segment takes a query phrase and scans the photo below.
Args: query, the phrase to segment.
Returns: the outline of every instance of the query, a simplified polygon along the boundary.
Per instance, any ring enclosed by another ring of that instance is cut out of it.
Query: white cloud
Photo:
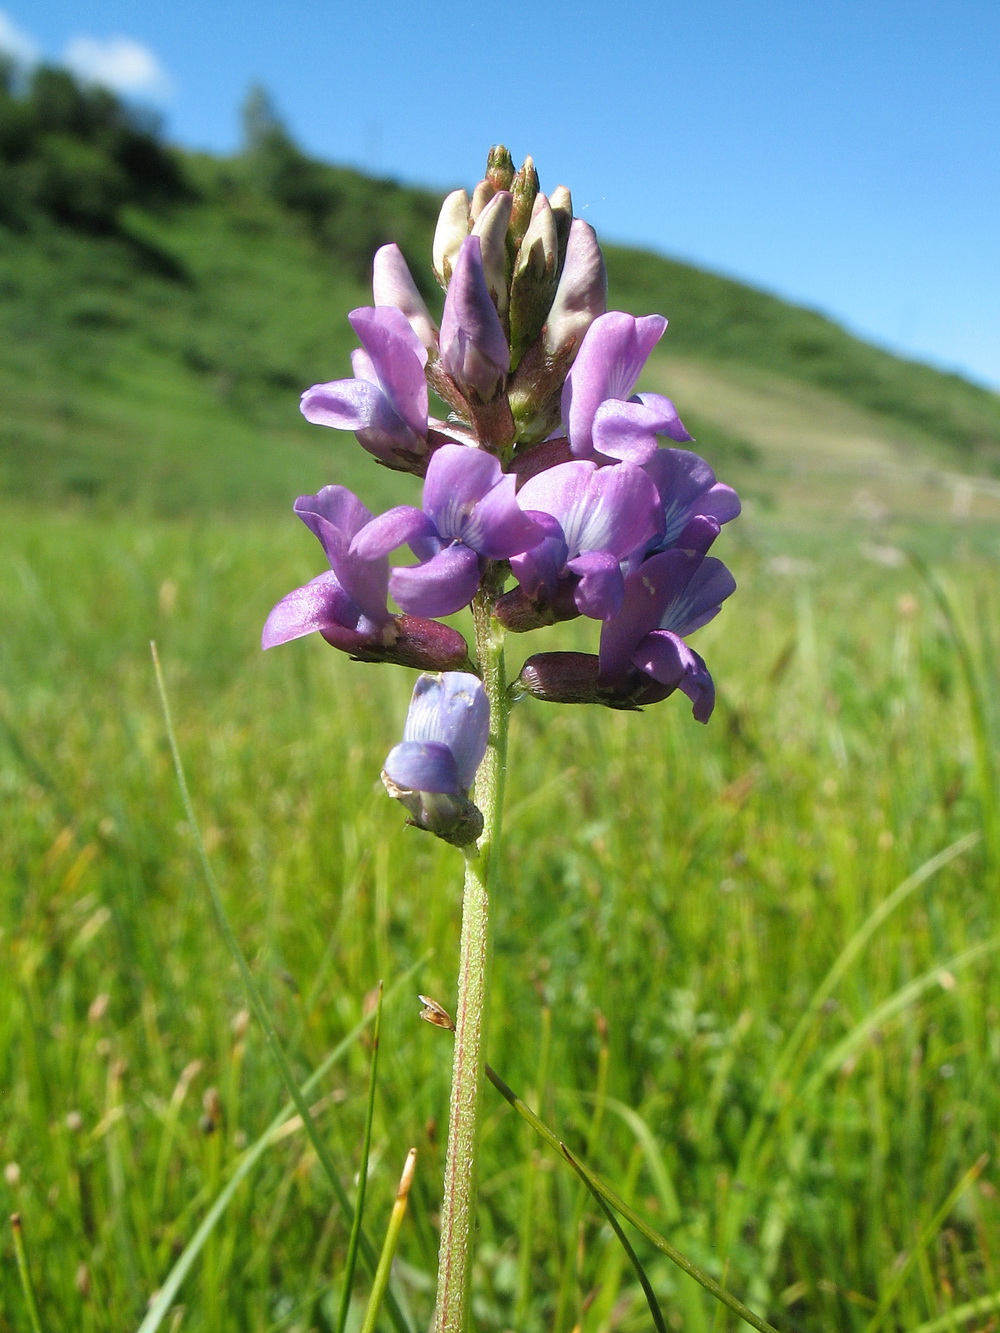
[[[170,95],[171,83],[166,72],[150,49],[136,40],[118,35],[102,39],[79,35],[69,41],[63,53],[62,62],[81,79],[104,86],[117,93],[163,100]]]
[[[14,58],[19,64],[30,65],[36,62],[39,56],[39,49],[33,39],[15,24],[4,12],[0,10],[0,51]]]

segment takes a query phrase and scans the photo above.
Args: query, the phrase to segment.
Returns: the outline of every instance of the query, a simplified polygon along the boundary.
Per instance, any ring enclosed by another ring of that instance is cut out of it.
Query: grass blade
[[[364,1208],[373,1123],[383,994],[383,988],[380,980],[376,1007],[365,1124],[364,1128],[357,1198],[345,1266],[340,1304],[336,1326],[336,1333],[344,1333],[350,1308],[352,1287]]]
[[[417,1149],[413,1146],[407,1155],[374,1279],[373,1288],[360,1333],[374,1333],[381,1304],[387,1293],[392,1264],[406,1210],[416,1162]]]
[[[905,1260],[896,1270],[880,1300],[878,1309],[866,1328],[865,1333],[876,1333],[880,1329],[916,1258],[937,1234],[961,1195],[979,1176],[989,1160],[988,1154],[982,1154],[977,1160],[963,1175],[948,1195],[942,1204],[922,1230]]]
[[[198,1228],[177,1259],[153,1300],[137,1333],[155,1333],[168,1311],[180,1287],[216,1224],[224,1213],[239,1186],[270,1146],[290,1128],[292,1107],[287,1103],[277,1114],[255,1143],[250,1146],[238,1161],[232,1176],[220,1193]],[[375,1017],[374,1013],[364,1016],[323,1061],[301,1086],[302,1096],[308,1096]],[[406,984],[425,960],[421,960],[400,977],[390,989],[386,998],[390,999]]]
[[[296,1108],[345,1218],[353,1225],[354,1211],[326,1145],[319,1133],[306,1102],[295,1079],[269,1011],[226,913],[219,885],[209,859],[193,806],[177,741],[163,675],[155,643],[150,643],[155,675],[169,743],[185,813],[194,838],[199,860],[220,930],[238,969],[251,1009],[260,1025],[286,1088]],[[410,1333],[407,1322],[391,1291],[387,1295],[387,1302],[393,1322],[399,1333]],[[360,1235],[360,1250],[371,1272],[376,1266],[374,1250],[363,1230]]]
[[[42,1333],[38,1311],[24,1243],[21,1214],[14,1212],[10,1218],[17,1266],[32,1333]]]
[[[777,1333],[774,1327],[747,1307],[706,1272],[687,1258],[668,1241],[652,1229],[617,1193],[611,1186],[574,1157],[556,1135],[521,1100],[494,1070],[487,1064],[485,1073],[496,1089],[543,1140],[566,1160],[594,1193],[634,1226],[659,1250],[675,1264],[759,1333]]]

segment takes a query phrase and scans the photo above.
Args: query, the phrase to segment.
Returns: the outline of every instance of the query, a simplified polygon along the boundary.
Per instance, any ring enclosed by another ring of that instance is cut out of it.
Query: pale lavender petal
[[[392,306],[352,310],[348,317],[372,363],[380,385],[397,416],[419,437],[426,436],[428,411],[428,391],[424,370],[428,357],[427,350],[401,311]]]
[[[499,316],[491,298],[483,269],[479,236],[469,236],[462,244],[447,292],[440,333],[441,364],[463,392],[472,393],[485,403],[492,398],[510,367],[510,352]]]
[[[562,416],[577,457],[590,457],[594,446],[592,430],[595,415],[600,404],[609,398],[626,399],[631,396],[649,354],[667,326],[667,320],[658,314],[637,318],[622,312],[612,311],[598,317],[589,327],[563,389]]]
[[[583,554],[568,562],[568,569],[581,579],[574,592],[576,605],[582,614],[595,619],[606,620],[620,610],[623,598],[624,583],[620,565],[617,559],[604,551],[591,551]]]
[[[384,430],[401,424],[389,401],[378,385],[363,379],[349,379],[314,386],[304,392],[301,399],[301,413],[313,424],[354,431],[371,426]]]
[[[679,443],[690,442],[692,438],[681,421],[672,401],[664,396],[656,393],[640,393],[635,396],[643,405],[658,416],[660,424],[656,427],[658,433],[665,434]]]
[[[518,555],[538,544],[545,534],[543,528],[521,508],[516,495],[516,478],[508,473],[485,495],[462,525],[460,535],[462,542],[482,555],[495,559],[502,559]]]
[[[412,506],[396,507],[372,519],[354,538],[350,546],[350,554],[370,561],[383,557],[400,546],[420,537],[434,535],[435,531],[433,522],[424,512]]]
[[[373,262],[373,296],[376,307],[389,306],[399,308],[424,347],[429,351],[437,349],[437,329],[413,279],[405,259],[398,245],[393,243],[382,246],[376,253]]]
[[[352,351],[350,356],[353,373],[356,379],[363,380],[378,386],[378,376],[371,358],[363,348],[357,348]]]
[[[458,795],[462,789],[455,757],[446,744],[432,741],[404,741],[393,748],[385,761],[384,770],[393,783],[406,790]]]
[[[571,224],[564,263],[553,303],[548,314],[543,336],[546,351],[553,356],[580,341],[595,319],[606,311],[607,279],[603,256],[592,227],[578,218]]]
[[[478,589],[480,577],[479,560],[475,552],[465,546],[455,545],[446,548],[421,565],[395,568],[390,575],[390,591],[397,604],[408,614],[429,617],[445,616],[458,611],[471,602]]]
[[[445,538],[460,538],[464,523],[476,505],[500,480],[502,471],[499,461],[486,451],[448,443],[435,451],[428,465],[423,491],[423,509],[434,520],[438,533]]]
[[[482,683],[477,676],[463,672],[446,672],[439,676],[421,675],[415,686],[404,729],[404,741],[440,743],[447,747],[455,758],[461,790],[469,789],[485,753],[489,732],[489,704]]]
[[[361,612],[348,596],[331,571],[325,571],[307,584],[292,591],[279,601],[269,614],[262,633],[262,647],[266,649],[336,625],[357,629],[362,621]]]

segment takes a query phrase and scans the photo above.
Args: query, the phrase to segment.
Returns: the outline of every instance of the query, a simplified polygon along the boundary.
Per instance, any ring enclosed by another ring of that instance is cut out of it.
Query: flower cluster
[[[444,200],[433,243],[433,268],[445,294],[441,324],[435,322],[397,245],[383,245],[373,260],[373,304],[348,316],[361,345],[352,355],[353,378],[314,386],[302,396],[302,412],[310,422],[350,431],[382,465],[424,478],[421,506],[402,505],[375,517],[345,487],[329,486],[296,502],[295,511],[322,544],[331,568],[281,600],[266,621],[265,648],[314,632],[358,660],[393,662],[444,675],[418,680],[404,741],[388,758],[383,779],[420,825],[461,844],[473,841],[482,825],[467,795],[486,746],[488,707],[463,635],[438,620],[479,599],[501,628],[520,633],[583,615],[601,622],[599,653],[540,652],[528,658],[512,688],[517,696],[635,710],[680,690],[691,699],[695,718],[707,722],[714,704],[713,678],[685,637],[714,617],[736,584],[722,562],[707,553],[723,525],[741,511],[738,498],[699,456],[682,447],[691,440],[669,398],[634,391],[647,359],[666,329],[667,319],[606,310],[606,275],[593,228],[574,216],[568,189],[542,194],[530,157],[517,173],[506,149],[496,148],[472,197],[458,190]],[[388,556],[405,545],[416,562],[390,569]],[[449,409],[446,421],[430,416],[430,390]]]

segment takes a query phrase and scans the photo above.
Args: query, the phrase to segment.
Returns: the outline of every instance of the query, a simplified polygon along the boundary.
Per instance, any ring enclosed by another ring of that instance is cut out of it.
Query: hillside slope
[[[51,87],[33,140],[23,129],[25,96],[0,97],[0,176],[22,189],[21,206],[0,216],[0,485],[8,496],[29,502],[138,506],[158,512],[285,506],[291,496],[333,479],[361,485],[373,505],[399,495],[399,479],[371,466],[344,436],[305,425],[297,413],[297,394],[311,383],[348,374],[352,339],[345,312],[368,301],[368,255],[383,241],[398,240],[420,281],[427,285],[436,196],[310,161],[292,144],[266,105],[257,104],[246,153],[227,162],[160,149],[162,182],[129,185],[106,164],[119,139],[95,139],[63,76],[55,112]],[[841,470],[847,457],[863,470],[879,460],[964,474],[989,473],[1000,459],[1000,397],[964,381],[872,348],[822,317],[738,283],[649,253],[607,246],[611,303],[634,312],[665,311],[672,324],[649,372],[673,397],[708,458],[759,482],[776,448],[777,478],[797,448]],[[789,454],[788,403],[796,399],[800,423],[821,414],[823,430],[801,430]],[[72,203],[92,178],[119,182],[88,207]],[[42,191],[30,163],[56,174]],[[73,159],[66,143],[88,150]]]

